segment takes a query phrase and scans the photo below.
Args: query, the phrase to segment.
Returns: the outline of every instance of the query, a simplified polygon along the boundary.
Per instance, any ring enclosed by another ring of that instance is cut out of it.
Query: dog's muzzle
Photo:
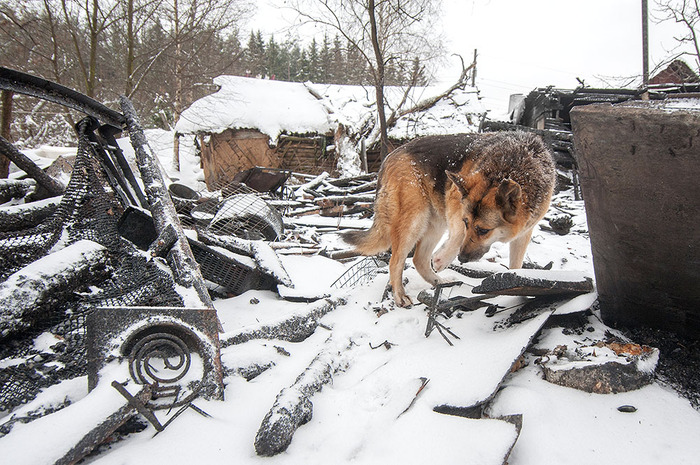
[[[476,261],[480,259],[485,253],[485,251],[472,251],[474,252],[465,253],[463,252],[459,253],[458,258],[461,264],[462,263]]]

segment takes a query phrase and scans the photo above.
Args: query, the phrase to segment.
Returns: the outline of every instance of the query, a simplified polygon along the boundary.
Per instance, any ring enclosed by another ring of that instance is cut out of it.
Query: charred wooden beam
[[[255,448],[258,455],[265,456],[274,456],[284,451],[289,445],[297,428],[310,420],[313,414],[313,405],[310,399],[315,393],[321,391],[322,387],[331,382],[334,374],[341,369],[347,367],[348,361],[346,351],[350,349],[352,343],[348,340],[337,342],[332,337],[327,340],[322,349],[305,370],[299,375],[294,384],[279,393],[272,407],[263,420],[255,438]]]
[[[19,333],[35,325],[46,312],[63,301],[77,289],[106,277],[107,250],[103,246],[84,239],[38,260],[9,276],[7,280],[0,284],[0,340]]]
[[[591,279],[575,272],[567,272],[543,270],[516,270],[494,274],[484,279],[480,285],[473,288],[472,292],[479,294],[530,296],[547,295],[572,295],[593,292],[593,284]]]
[[[65,189],[64,185],[47,174],[33,162],[30,158],[23,154],[8,141],[0,136],[0,152],[13,162],[29,176],[36,181],[38,185],[42,187],[50,196],[56,196],[62,194]]]
[[[103,442],[128,420],[137,413],[137,407],[127,399],[125,404],[105,418],[84,436],[67,453],[54,463],[54,465],[73,465],[77,463],[88,454]],[[142,404],[146,402],[151,398],[151,385],[143,385],[138,393],[132,397]]]
[[[36,226],[55,212],[62,198],[59,196],[39,201],[7,207],[0,208],[0,232],[15,231],[31,228]]]
[[[314,333],[319,324],[319,319],[340,305],[346,304],[344,299],[336,297],[325,299],[317,303],[307,306],[303,311],[273,322],[269,322],[245,328],[235,332],[225,333],[220,336],[222,348],[256,339],[278,339],[291,342],[301,342]]]
[[[136,157],[157,232],[161,234],[170,224],[174,228],[178,238],[168,257],[177,283],[187,288],[191,288],[195,290],[202,306],[209,308],[214,308],[210,297],[177,215],[176,209],[168,192],[159,163],[148,143],[138,120],[132,103],[125,97],[121,97],[120,101],[126,121],[126,125]]]

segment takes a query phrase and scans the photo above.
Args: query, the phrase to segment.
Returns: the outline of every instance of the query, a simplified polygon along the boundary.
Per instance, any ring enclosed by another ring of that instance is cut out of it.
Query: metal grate
[[[354,287],[371,282],[375,278],[382,268],[387,267],[386,263],[376,257],[364,257],[355,263],[338,278],[331,286],[333,288],[343,288]]]
[[[184,228],[204,229],[212,233],[222,235],[231,235],[246,239],[256,240],[263,239],[273,241],[283,234],[284,227],[281,213],[265,201],[267,195],[254,190],[244,184],[233,181],[212,192],[205,191],[197,192],[179,188],[169,189]]]

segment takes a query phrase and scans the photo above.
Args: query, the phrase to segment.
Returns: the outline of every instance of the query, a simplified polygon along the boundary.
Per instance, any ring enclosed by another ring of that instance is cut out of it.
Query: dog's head
[[[458,231],[461,227],[464,234],[458,254],[459,262],[474,261],[480,259],[496,241],[507,242],[515,236],[521,225],[522,197],[521,186],[511,179],[504,179],[498,182],[490,181],[478,171],[471,172],[465,177],[458,173],[447,171],[447,175],[453,184],[447,194],[447,214],[451,233]]]

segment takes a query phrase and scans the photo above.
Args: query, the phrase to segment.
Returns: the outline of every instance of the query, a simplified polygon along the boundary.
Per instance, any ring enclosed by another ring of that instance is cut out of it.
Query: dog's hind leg
[[[441,225],[431,224],[421,236],[417,243],[413,258],[413,262],[417,271],[427,282],[433,285],[439,284],[443,281],[432,268],[431,263],[432,255],[435,248],[444,233],[444,226]]]
[[[509,268],[514,269],[521,268],[528,245],[529,245],[534,227],[526,231],[525,231],[510,242],[509,247]]]
[[[389,264],[390,278],[390,282],[396,304],[402,307],[408,307],[412,305],[411,299],[406,295],[403,283],[403,272],[405,263],[408,256],[412,249],[426,229],[427,223],[427,218],[421,218],[421,215],[417,215],[408,225],[406,222],[395,222],[391,232],[391,256]]]

